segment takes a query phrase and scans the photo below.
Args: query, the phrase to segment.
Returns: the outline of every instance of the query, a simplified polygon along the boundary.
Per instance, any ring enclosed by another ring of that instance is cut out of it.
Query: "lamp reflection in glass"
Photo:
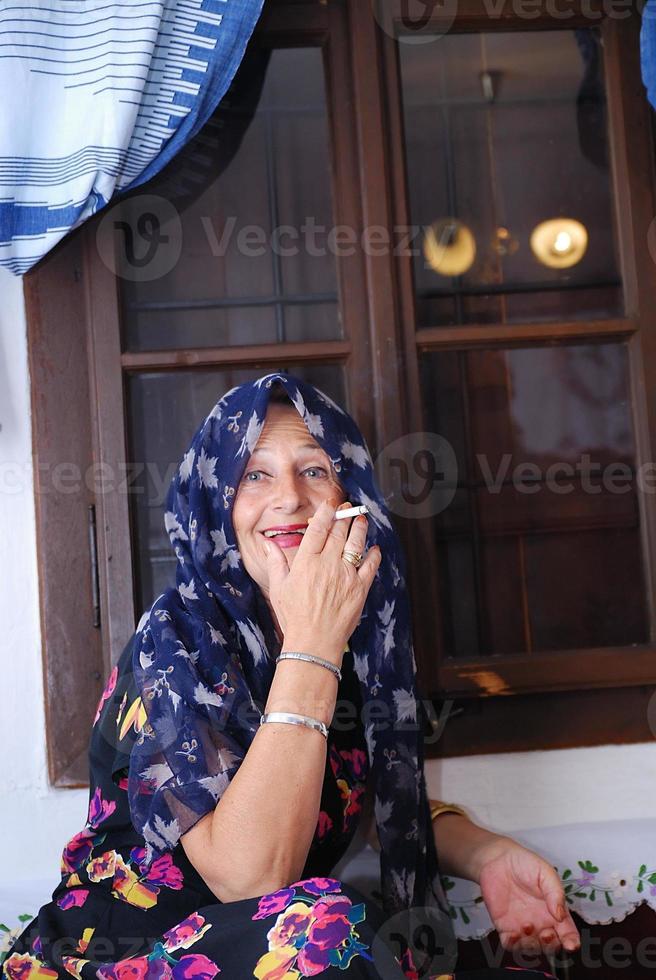
[[[456,218],[448,217],[434,222],[428,227],[424,235],[423,250],[427,264],[438,274],[447,277],[460,276],[469,270],[473,264],[476,256],[476,244],[473,234],[465,224]]]
[[[548,220],[541,223],[535,227],[531,235],[530,242],[531,248],[538,261],[547,267],[557,269],[569,268],[577,264],[583,257],[587,249],[588,241],[588,234],[584,225],[577,220],[562,217]]]

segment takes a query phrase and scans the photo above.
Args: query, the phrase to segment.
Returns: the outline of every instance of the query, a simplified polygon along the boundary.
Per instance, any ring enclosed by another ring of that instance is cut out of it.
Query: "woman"
[[[101,697],[91,743],[91,790],[87,825],[63,850],[61,884],[5,960],[4,974],[12,979],[65,977],[151,980],[224,977],[289,980],[321,974],[328,980],[346,971],[351,979],[435,977],[450,968],[454,946],[437,864],[437,846],[442,871],[479,880],[488,909],[505,945],[527,950],[577,948],[578,939],[556,872],[538,856],[505,837],[489,833],[457,813],[444,812],[431,823],[423,769],[422,731],[402,555],[360,432],[352,419],[319,390],[286,374],[272,374],[233,389],[220,399],[191,442],[169,491],[165,522],[178,562],[177,587],[162,594],[143,617]],[[356,833],[366,786],[373,796],[381,869],[382,909],[330,873]],[[427,922],[443,948],[419,969],[405,941],[418,921]],[[353,723],[329,729],[338,700],[353,707]],[[365,503],[369,516],[335,521],[336,507]]]

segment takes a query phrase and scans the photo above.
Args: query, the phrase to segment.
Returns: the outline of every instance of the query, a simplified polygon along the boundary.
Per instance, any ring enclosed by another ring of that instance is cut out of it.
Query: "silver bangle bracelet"
[[[297,652],[283,652],[276,659],[276,663],[285,659],[293,659],[305,661],[317,664],[330,670],[340,682],[342,678],[341,672],[337,666],[328,660],[310,654]]]
[[[328,729],[323,721],[299,714],[284,712],[270,712],[261,715],[260,722],[260,726],[266,723],[275,722],[287,723],[305,726],[317,730],[327,739],[328,737]]]

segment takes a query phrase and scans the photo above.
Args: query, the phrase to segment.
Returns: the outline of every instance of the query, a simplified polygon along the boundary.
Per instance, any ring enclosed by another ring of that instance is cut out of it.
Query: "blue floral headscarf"
[[[389,713],[362,712],[369,768],[375,791],[375,814],[381,849],[381,886],[384,909],[389,915],[415,906],[444,908],[424,776],[422,717],[418,695],[402,550],[374,475],[370,454],[355,421],[319,389],[286,373],[274,373],[232,389],[219,400],[194,437],[171,484],[166,503],[165,524],[178,560],[177,585],[160,595],[139,623],[134,648],[134,672],[148,717],[130,757],[129,792],[132,821],[154,851],[168,850],[205,814],[212,811],[240,765],[254,737],[272,680],[280,646],[269,609],[260,591],[243,566],[232,521],[232,511],[239,482],[261,432],[274,382],[282,386],[312,435],[329,456],[349,501],[369,507],[368,545],[379,544],[383,556],[359,622],[349,641],[363,702],[386,707]]]

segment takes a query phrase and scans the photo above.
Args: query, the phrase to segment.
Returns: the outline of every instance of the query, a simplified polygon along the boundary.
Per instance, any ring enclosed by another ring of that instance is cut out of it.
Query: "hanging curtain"
[[[22,275],[70,231],[106,205],[114,197],[136,187],[153,177],[195,136],[212,115],[233,80],[263,6],[263,0],[117,0],[43,0],[38,5],[0,4],[0,90],[3,94],[0,116],[0,266]]]

